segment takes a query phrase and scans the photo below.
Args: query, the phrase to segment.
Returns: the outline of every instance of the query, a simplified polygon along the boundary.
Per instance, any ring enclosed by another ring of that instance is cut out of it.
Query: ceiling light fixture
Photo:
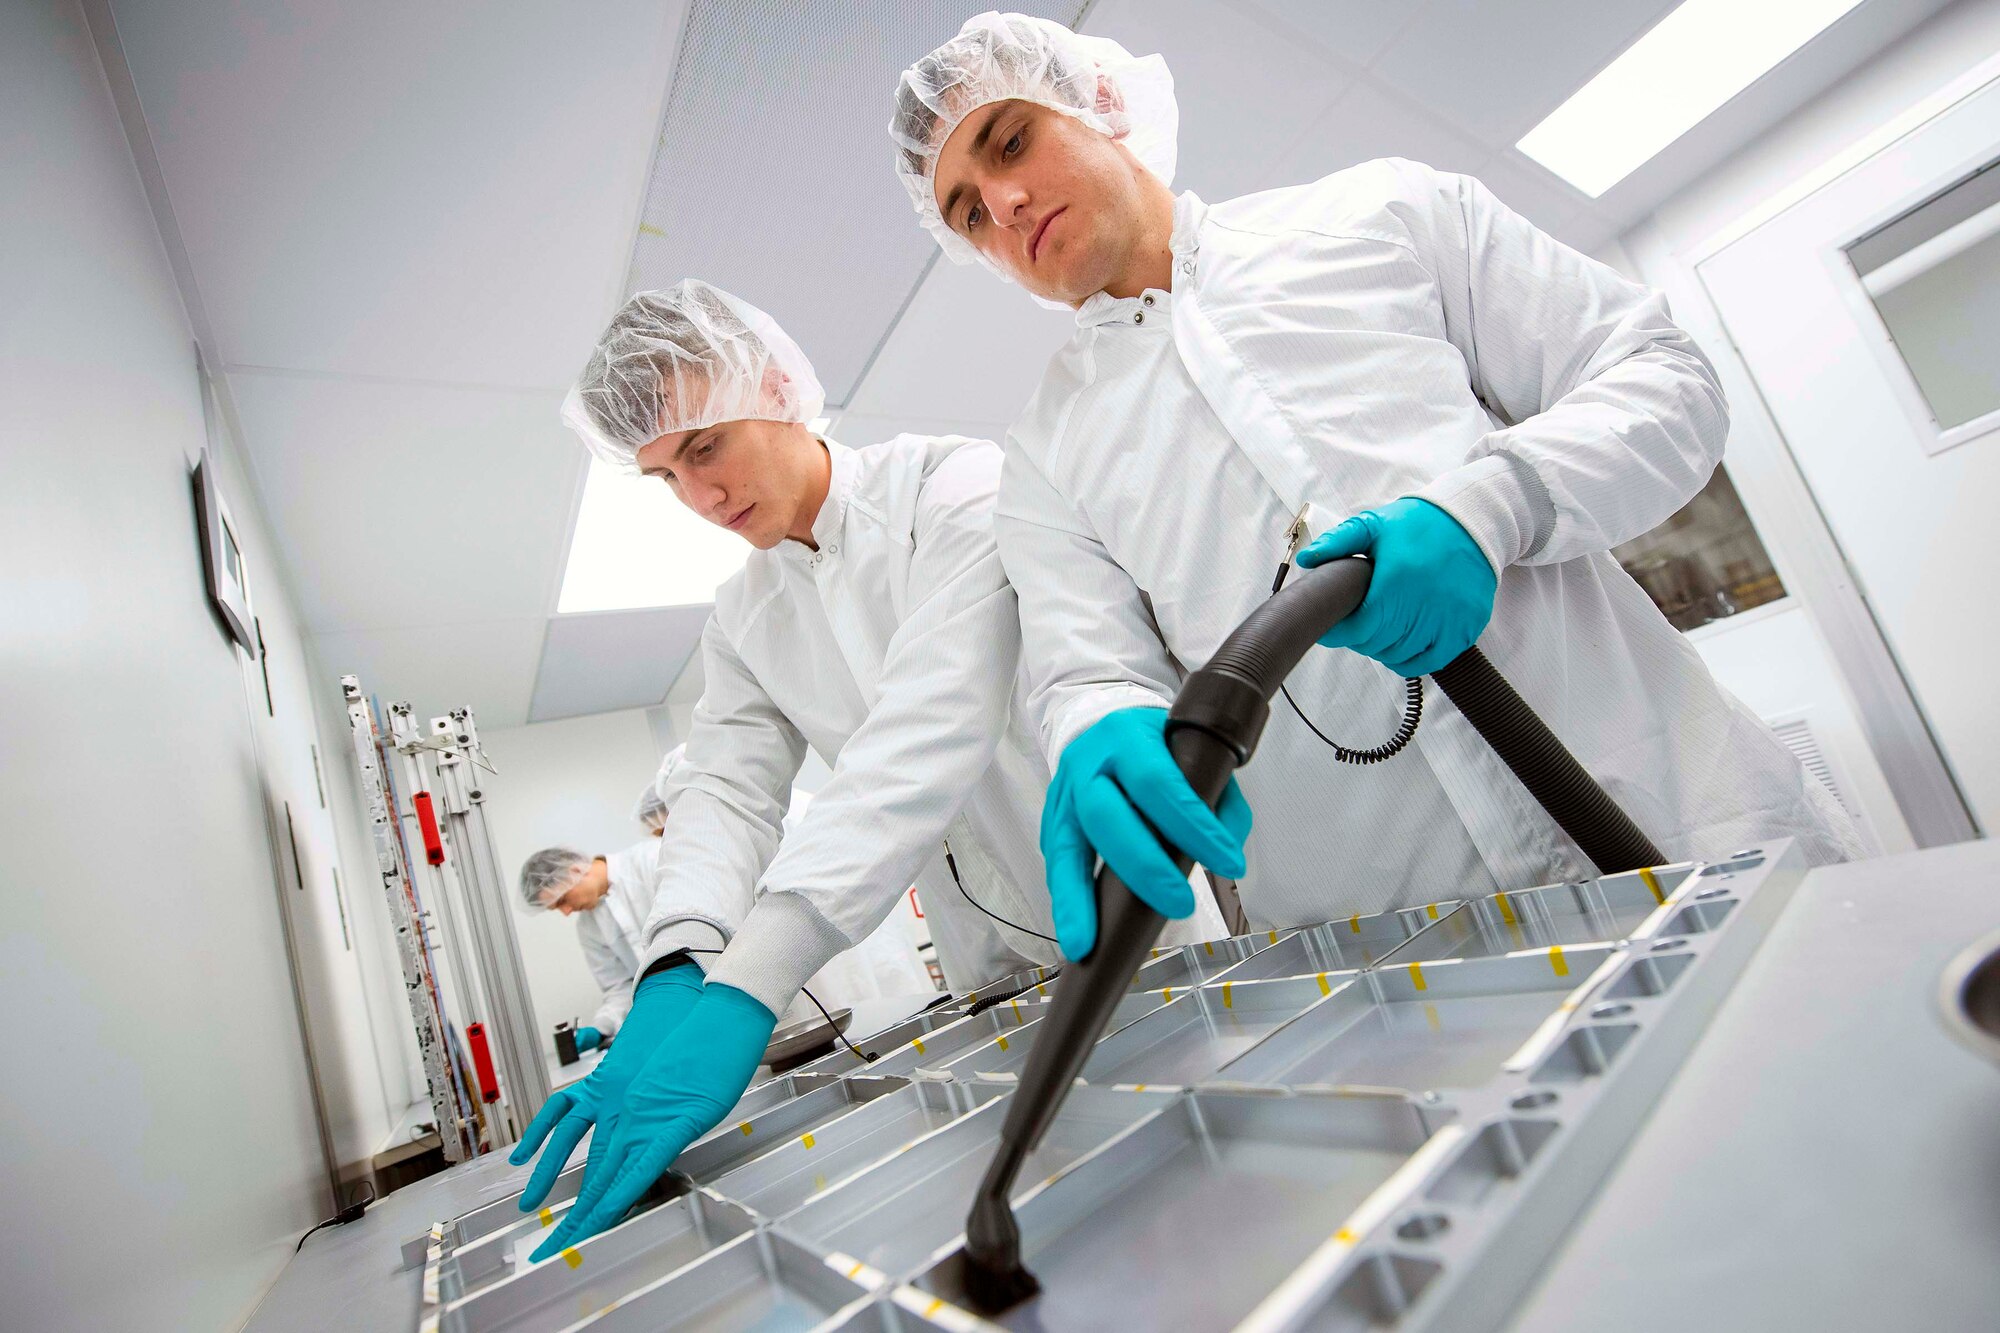
[[[1516,148],[1595,199],[1854,8],[1861,0],[1686,0],[1520,140]]]
[[[717,587],[744,566],[751,548],[742,538],[703,520],[679,502],[660,479],[625,475],[596,460],[591,461],[557,606],[557,614],[713,603]]]

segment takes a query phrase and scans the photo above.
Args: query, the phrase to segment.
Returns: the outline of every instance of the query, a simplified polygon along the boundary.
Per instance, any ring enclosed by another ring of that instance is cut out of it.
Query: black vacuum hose
[[[1034,1295],[1039,1286],[1021,1263],[1018,1230],[1009,1201],[1020,1167],[1048,1127],[1166,921],[1102,867],[1094,885],[1099,917],[1098,943],[1087,957],[1066,965],[1003,1122],[1000,1141],[969,1214],[960,1278],[973,1303],[990,1312],[1005,1309]],[[1169,712],[1165,741],[1190,784],[1212,807],[1219,802],[1231,774],[1253,756],[1279,686],[1320,637],[1362,603],[1372,570],[1368,561],[1348,556],[1300,573],[1249,614],[1203,667],[1186,679]],[[1474,646],[1432,677],[1484,739],[1603,873],[1658,865],[1665,860]],[[1170,848],[1181,871],[1191,869],[1191,858]]]

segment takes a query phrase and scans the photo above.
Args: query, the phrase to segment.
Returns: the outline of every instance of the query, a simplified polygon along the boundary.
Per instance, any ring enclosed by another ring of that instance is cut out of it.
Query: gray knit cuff
[[[1553,501],[1544,483],[1528,464],[1509,453],[1493,453],[1437,478],[1413,495],[1446,511],[1474,538],[1497,576],[1503,569],[1540,549],[1554,532],[1555,516]]]
[[[707,969],[708,980],[732,986],[763,1003],[774,1015],[782,1015],[811,976],[851,945],[844,934],[799,893],[776,890],[760,897],[730,942],[724,954]]]

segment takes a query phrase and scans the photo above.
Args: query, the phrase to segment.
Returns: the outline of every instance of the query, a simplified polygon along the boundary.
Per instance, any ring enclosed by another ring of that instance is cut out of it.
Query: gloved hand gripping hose
[[[1019,1233],[1009,1200],[1020,1169],[1052,1120],[1166,922],[1104,867],[1094,883],[1100,926],[1092,954],[1066,966],[1009,1106],[997,1149],[968,1215],[962,1276],[967,1297],[989,1313],[1008,1308],[1037,1294],[1040,1286],[1021,1263]],[[1364,600],[1371,571],[1366,559],[1344,558],[1301,573],[1245,618],[1206,665],[1186,679],[1168,715],[1166,745],[1195,791],[1214,806],[1233,771],[1250,761],[1269,715],[1269,701],[1307,650]],[[1666,859],[1584,770],[1475,646],[1432,676],[1447,696],[1585,854],[1606,874],[1660,864]],[[1193,862],[1176,850],[1173,859],[1184,873]]]

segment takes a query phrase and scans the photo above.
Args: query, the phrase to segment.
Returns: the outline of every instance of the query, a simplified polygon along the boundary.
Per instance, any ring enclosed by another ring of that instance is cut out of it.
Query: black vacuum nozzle
[[[1097,944],[1089,956],[1066,965],[1003,1121],[998,1149],[977,1192],[967,1225],[961,1280],[968,1299],[987,1314],[1005,1310],[1040,1293],[1040,1285],[1022,1263],[1020,1234],[1009,1201],[1021,1168],[1052,1120],[1166,922],[1104,867],[1094,883],[1099,925]],[[1213,807],[1218,803],[1234,770],[1250,761],[1269,715],[1269,699],[1320,636],[1361,604],[1372,572],[1366,560],[1349,557],[1300,573],[1248,615],[1205,665],[1186,679],[1169,714],[1165,737],[1170,751],[1192,788]],[[1664,858],[1473,646],[1432,679],[1600,870],[1609,873],[1660,864]],[[1185,874],[1193,861],[1176,851],[1174,860]]]

